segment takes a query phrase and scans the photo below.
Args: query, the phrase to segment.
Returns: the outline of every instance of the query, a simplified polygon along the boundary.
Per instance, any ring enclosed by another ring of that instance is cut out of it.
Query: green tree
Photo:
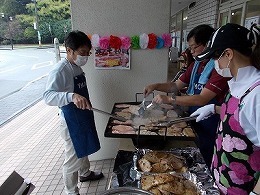
[[[15,15],[20,14],[27,13],[26,6],[30,1],[31,0],[1,0],[0,5],[0,12],[5,14],[5,15],[14,17]]]
[[[13,21],[19,28],[20,32],[17,36],[16,32],[13,32],[14,38],[16,42],[25,43],[33,43],[37,42],[37,32],[34,28],[34,24],[36,21],[36,15],[38,19],[38,28],[41,33],[42,37],[42,43],[51,43],[53,38],[57,37],[62,40],[63,40],[66,33],[68,31],[71,29],[70,11],[70,0],[1,0],[0,5],[0,13],[5,13],[6,16],[13,16]],[[0,21],[0,37],[7,38],[6,28],[1,24],[5,21]],[[63,26],[58,26],[57,24],[61,25]],[[36,4],[36,9],[34,8]]]

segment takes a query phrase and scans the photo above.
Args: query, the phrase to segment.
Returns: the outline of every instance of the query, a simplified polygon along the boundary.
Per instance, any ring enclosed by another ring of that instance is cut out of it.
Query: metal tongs
[[[141,117],[143,117],[147,115],[148,112],[149,114],[149,110],[155,107],[156,106],[155,103],[152,102],[146,106],[145,101],[146,103],[146,99],[144,97],[143,100],[141,104],[140,103],[140,107],[138,111],[138,112]]]
[[[120,121],[125,122],[127,119],[124,118],[116,115],[114,114],[109,113],[102,110],[100,110],[96,108],[93,108],[92,106],[91,110],[97,112],[102,113],[100,114],[104,114],[109,116]]]
[[[140,107],[138,111],[138,112],[141,117],[144,113],[146,109],[146,105],[145,104],[146,99],[144,96],[142,103],[141,101]]]
[[[193,116],[184,117],[180,118],[176,118],[175,120],[163,122],[158,123],[157,126],[164,126],[169,127],[174,124],[178,123],[183,122],[194,120],[199,116],[197,115]]]
[[[140,185],[140,182],[141,174],[137,169],[137,164],[138,158],[136,153],[134,153],[133,158],[133,166],[130,168],[129,175],[132,180],[137,182],[137,186],[139,189]]]

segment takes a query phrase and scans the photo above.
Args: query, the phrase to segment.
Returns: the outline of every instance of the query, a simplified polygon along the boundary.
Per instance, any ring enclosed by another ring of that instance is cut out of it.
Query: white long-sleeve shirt
[[[54,68],[49,74],[46,86],[46,89],[43,95],[43,98],[46,104],[52,106],[56,106],[61,107],[68,104],[72,101],[72,97],[74,89],[74,77],[79,75],[83,73],[83,72],[82,68],[76,65],[72,64],[66,59],[62,59],[61,61],[56,64]]]
[[[260,86],[258,86],[244,97],[241,103],[242,107],[240,111],[239,112],[239,121],[241,126],[244,130],[246,135],[251,142],[256,145],[260,147]],[[232,78],[228,83],[230,90],[232,96],[240,99],[245,92],[254,84],[259,81],[260,81],[260,70],[258,70],[254,67],[252,66],[249,66],[238,69],[238,73],[236,78]]]

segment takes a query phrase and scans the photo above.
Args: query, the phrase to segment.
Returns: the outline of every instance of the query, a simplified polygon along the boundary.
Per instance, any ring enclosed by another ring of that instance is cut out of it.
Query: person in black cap
[[[189,112],[190,114],[202,106],[213,103],[221,105],[221,104],[228,89],[227,81],[228,79],[221,76],[214,69],[214,60],[207,60],[207,59],[201,62],[196,61],[189,65],[186,71],[175,82],[159,83],[152,84],[145,87],[144,92],[145,97],[155,90],[174,94],[172,96],[168,96],[160,94],[154,97],[153,102],[158,103],[165,103],[183,106],[189,106]],[[213,154],[213,150],[216,132],[219,119],[219,116],[216,115],[198,123],[194,122],[193,126],[198,136],[197,144],[204,159],[207,165],[210,166]],[[187,36],[187,40],[189,45],[189,49],[193,57],[195,57],[201,53],[205,48],[214,30],[210,25],[202,24],[192,29]],[[183,91],[184,88],[187,88],[185,96],[179,96],[179,91]]]
[[[230,89],[226,96],[221,108],[212,104],[203,107],[194,112],[191,116],[199,115],[195,121],[202,121],[209,116],[216,113],[220,114],[220,120],[215,144],[213,160],[211,166],[212,173],[220,190],[224,194],[237,194],[241,195],[252,194],[260,194],[260,100],[260,28],[253,24],[250,30],[237,24],[228,23],[215,31],[211,38],[205,51],[196,57],[197,60],[202,60],[206,58],[213,58],[215,61],[215,68],[219,74],[225,77],[234,77],[228,83]]]

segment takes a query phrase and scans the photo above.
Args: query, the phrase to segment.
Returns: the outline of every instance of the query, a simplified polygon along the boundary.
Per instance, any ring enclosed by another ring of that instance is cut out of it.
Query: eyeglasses
[[[187,48],[191,51],[194,51],[203,44],[200,44],[196,46],[190,46]]]
[[[76,50],[73,52],[77,52],[79,55],[84,56],[89,56],[93,53],[90,51],[80,51]]]

